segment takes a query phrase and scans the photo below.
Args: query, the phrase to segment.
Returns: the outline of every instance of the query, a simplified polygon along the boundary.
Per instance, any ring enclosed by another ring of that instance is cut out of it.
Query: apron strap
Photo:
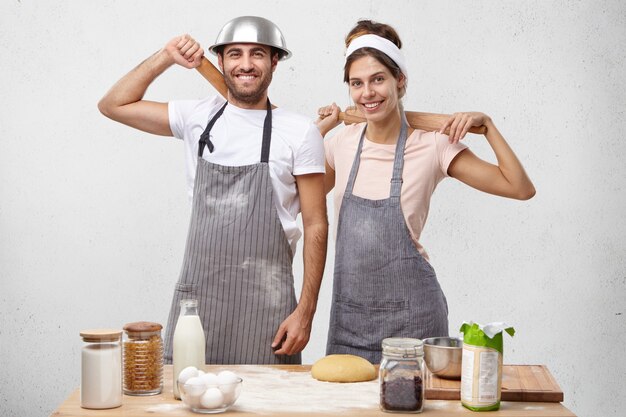
[[[225,109],[228,103],[228,100],[218,111],[209,122],[207,126],[201,136],[199,142],[198,157],[202,157],[205,145],[207,145],[211,154],[214,150],[214,146],[210,139],[210,132],[217,119],[221,116]]]
[[[400,198],[402,185],[403,181],[402,176],[404,161],[404,152],[407,139],[407,124],[406,117],[402,111],[401,131],[400,131],[396,146],[394,164],[391,182],[390,197],[393,198]]]
[[[392,176],[391,181],[390,198],[399,198],[403,181],[402,179],[402,175],[404,160],[404,150],[407,138],[407,125],[406,116],[403,115],[401,122],[401,128],[396,146]],[[352,194],[360,162],[360,157],[362,150],[367,125],[365,125],[361,134],[354,161],[353,162],[346,187],[345,192],[346,193]]]
[[[266,116],[264,121],[263,132],[262,148],[261,153],[261,163],[267,163],[269,160],[270,144],[271,140],[272,122],[272,113],[271,104],[269,98],[267,100],[266,112]]]
[[[344,194],[352,194],[356,177],[358,170],[360,162],[360,156],[363,145],[365,133],[366,132],[367,124],[366,124],[363,129],[360,137],[356,153],[351,169]]]
[[[261,154],[261,162],[266,164],[269,160],[269,154],[271,141],[272,123],[272,112],[270,100],[268,98],[266,107],[267,111],[263,127],[263,134]],[[205,144],[208,148],[211,154],[214,150],[214,146],[210,139],[210,133],[213,126],[217,120],[223,113],[228,103],[227,101],[211,119],[207,125],[199,140],[198,157],[202,157]]]

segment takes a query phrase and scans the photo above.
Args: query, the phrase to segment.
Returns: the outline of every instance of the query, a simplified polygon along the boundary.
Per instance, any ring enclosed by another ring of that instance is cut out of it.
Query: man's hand
[[[275,354],[280,355],[291,355],[296,354],[302,351],[309,341],[312,323],[313,314],[309,314],[303,313],[300,309],[296,308],[293,313],[286,318],[280,325],[272,344],[272,348],[275,349]]]
[[[186,34],[172,39],[167,43],[163,49],[167,54],[173,63],[180,65],[186,68],[191,69],[198,67],[201,63],[201,59],[204,55],[204,52],[199,43],[193,39],[190,35]]]

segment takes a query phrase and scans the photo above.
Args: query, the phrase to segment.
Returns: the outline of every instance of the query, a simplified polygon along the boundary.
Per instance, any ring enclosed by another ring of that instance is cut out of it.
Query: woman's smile
[[[399,83],[387,68],[378,60],[370,56],[366,56],[354,61],[350,68],[349,83],[351,96],[354,102],[362,113],[367,117],[369,122],[377,122],[388,118],[391,113],[397,112],[399,97],[398,89]]]
[[[383,102],[381,101],[378,101],[374,102],[364,103],[363,106],[365,107],[366,111],[370,111],[377,110],[381,104]]]

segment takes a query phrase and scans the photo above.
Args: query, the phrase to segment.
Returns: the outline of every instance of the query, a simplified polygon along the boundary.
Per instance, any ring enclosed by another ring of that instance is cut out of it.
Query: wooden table
[[[348,417],[388,417],[392,414],[379,411],[378,404],[379,387],[377,381],[352,384],[341,384],[316,381],[310,375],[310,366],[291,365],[275,366],[247,365],[237,366],[207,366],[207,371],[216,373],[224,369],[232,370],[244,379],[244,383],[241,395],[234,406],[222,414],[226,416],[248,416],[253,415],[264,416],[329,416],[340,415]],[[102,410],[90,410],[81,408],[79,388],[75,390],[50,416],[79,417],[95,416],[108,417],[198,416],[172,396],[172,367],[166,365],[164,371],[164,389],[162,394],[154,396],[123,396],[123,406],[114,409]],[[501,410],[487,413],[489,417],[577,417],[560,403],[532,402],[509,402],[501,402]],[[437,400],[426,400],[423,413],[428,416],[478,416],[478,414],[464,408],[459,401]]]

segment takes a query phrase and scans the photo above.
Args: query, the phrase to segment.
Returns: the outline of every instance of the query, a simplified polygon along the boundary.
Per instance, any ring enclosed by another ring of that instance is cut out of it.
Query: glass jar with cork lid
[[[422,412],[424,399],[423,350],[423,343],[420,339],[406,338],[387,338],[382,341],[382,359],[379,370],[380,392],[380,410],[387,412],[418,413]]]
[[[142,396],[147,395],[156,395],[161,393],[163,388],[163,341],[161,335],[162,325],[157,323],[143,321],[130,323],[124,325],[125,337],[123,344],[124,360],[124,379],[123,388],[125,394]]]
[[[118,407],[122,405],[122,358],[120,342],[122,331],[115,329],[90,329],[79,332],[83,342],[81,353],[81,369],[80,404],[82,408],[95,409],[105,409]]]

